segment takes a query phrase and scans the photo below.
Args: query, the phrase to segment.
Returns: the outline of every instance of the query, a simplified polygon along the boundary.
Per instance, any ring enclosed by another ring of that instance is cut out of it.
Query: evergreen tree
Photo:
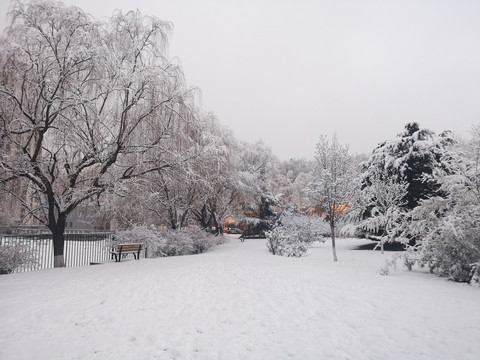
[[[443,169],[437,169],[434,175],[443,193],[443,197],[436,197],[423,201],[412,213],[412,221],[409,227],[410,233],[419,239],[415,247],[416,253],[415,262],[419,265],[428,267],[430,271],[442,276],[446,276],[455,281],[480,283],[480,139],[480,127],[475,127],[473,140],[466,144],[449,147],[442,156]]]
[[[364,191],[378,180],[388,183],[407,184],[404,197],[399,202],[403,210],[408,212],[417,207],[421,201],[436,196],[445,196],[433,174],[436,168],[442,168],[441,157],[445,149],[454,143],[450,131],[445,131],[438,135],[427,129],[421,129],[418,123],[410,123],[406,125],[405,130],[394,139],[385,141],[379,144],[370,157],[362,166],[361,186]],[[373,205],[368,205],[363,210],[362,219],[371,218]],[[377,229],[376,235],[383,233],[385,229]]]

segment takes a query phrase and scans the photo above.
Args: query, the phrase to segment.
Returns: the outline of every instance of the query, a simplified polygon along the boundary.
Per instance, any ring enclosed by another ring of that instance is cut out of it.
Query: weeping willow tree
[[[169,166],[162,158],[164,142],[171,129],[170,120],[185,92],[181,70],[166,59],[167,35],[171,25],[153,17],[142,16],[139,12],[115,13],[108,23],[98,22],[77,7],[67,6],[60,2],[39,0],[26,3],[16,0],[11,9],[11,22],[0,42],[0,182],[5,190],[12,189],[8,184],[19,179],[28,187],[27,197],[15,191],[9,191],[25,209],[28,216],[47,226],[53,234],[55,268],[64,266],[64,233],[68,216],[79,206],[113,189],[119,182],[135,179],[144,174]]]

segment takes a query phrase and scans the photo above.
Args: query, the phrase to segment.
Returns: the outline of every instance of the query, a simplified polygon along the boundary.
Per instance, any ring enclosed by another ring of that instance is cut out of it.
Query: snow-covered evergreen
[[[423,201],[412,213],[412,222],[409,230],[411,235],[418,239],[414,249],[418,252],[415,258],[418,265],[427,267],[436,274],[449,277],[453,280],[464,282],[478,281],[478,273],[480,261],[480,127],[474,127],[473,140],[465,145],[459,144],[444,150],[441,158],[442,168],[437,168],[433,175],[436,182],[440,185],[439,189],[443,196],[437,196]]]
[[[421,201],[443,194],[438,181],[433,175],[436,170],[443,167],[441,159],[443,152],[454,143],[451,132],[446,131],[438,135],[427,129],[421,129],[417,123],[409,123],[395,139],[384,141],[375,148],[367,161],[362,164],[362,172],[360,179],[363,197],[361,201],[363,203],[361,216],[364,221],[361,227],[367,232],[367,236],[375,236],[381,239],[393,239],[398,228],[395,224],[400,225],[405,222],[400,219],[419,205]],[[385,226],[389,227],[388,231]]]
[[[378,240],[383,254],[384,242],[398,241],[403,227],[407,219],[407,212],[404,206],[406,197],[408,184],[403,181],[398,182],[391,178],[384,178],[383,174],[377,168],[370,172],[369,185],[364,187],[360,193],[357,205],[365,211],[369,211],[369,216],[362,220],[358,226],[362,230],[368,233],[370,238]]]
[[[420,201],[439,194],[439,185],[432,176],[435,169],[441,166],[440,158],[445,148],[454,143],[451,133],[446,131],[438,135],[427,129],[421,129],[417,123],[409,123],[401,133],[394,139],[384,141],[375,148],[367,161],[362,165],[363,171],[361,179],[363,188],[370,185],[370,178],[376,176],[389,182],[407,183],[407,192],[404,198],[404,207],[412,209],[418,205]]]

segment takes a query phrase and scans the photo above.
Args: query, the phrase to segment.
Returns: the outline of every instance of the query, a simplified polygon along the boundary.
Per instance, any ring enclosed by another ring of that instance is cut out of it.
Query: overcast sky
[[[336,132],[341,143],[349,144],[352,153],[368,153],[381,141],[396,136],[407,122],[416,121],[422,126],[438,132],[448,129],[466,137],[472,125],[480,123],[480,0],[402,0],[398,1],[342,0],[209,0],[63,0],[67,4],[74,4],[100,19],[109,17],[117,7],[126,11],[136,7],[143,13],[173,22],[175,28],[170,40],[170,56],[180,58],[189,85],[199,87],[202,92],[202,109],[211,111],[241,139],[252,141],[262,139],[282,159],[313,156],[315,144],[321,134],[331,135]],[[4,26],[9,0],[0,0],[0,25]]]

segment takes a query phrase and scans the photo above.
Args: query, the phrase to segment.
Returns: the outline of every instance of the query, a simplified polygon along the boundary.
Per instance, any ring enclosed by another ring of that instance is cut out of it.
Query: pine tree
[[[464,146],[460,144],[445,149],[441,159],[443,167],[436,170],[433,175],[440,187],[443,196],[433,197],[422,202],[412,213],[412,222],[409,229],[410,233],[418,238],[415,248],[417,253],[417,263],[421,266],[426,266],[433,272],[441,276],[446,276],[453,280],[463,282],[471,282],[479,280],[480,269],[480,127],[476,127],[473,140]]]
[[[417,207],[421,201],[436,196],[444,196],[437,179],[432,175],[437,168],[442,168],[441,157],[445,149],[454,143],[451,133],[447,130],[438,135],[427,129],[421,129],[417,123],[408,123],[405,128],[395,139],[382,142],[374,150],[367,161],[362,166],[361,185],[362,191],[371,186],[375,178],[386,183],[406,184],[406,191],[400,202],[403,210],[407,212]],[[366,219],[372,217],[373,204],[369,204],[363,211],[362,218]],[[383,233],[385,229],[381,228],[373,234],[377,235]]]

